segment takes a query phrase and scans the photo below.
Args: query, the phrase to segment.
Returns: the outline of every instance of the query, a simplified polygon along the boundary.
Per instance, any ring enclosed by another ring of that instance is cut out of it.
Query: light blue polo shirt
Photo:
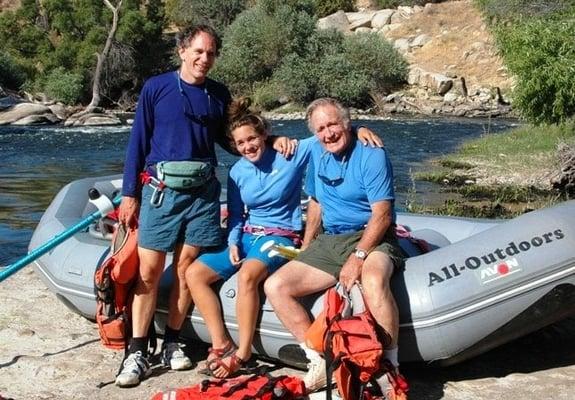
[[[313,143],[311,151],[311,160],[306,179],[305,192],[315,198],[321,204],[323,225],[326,233],[333,234],[354,232],[363,229],[369,220],[372,213],[370,205],[383,200],[392,201],[392,207],[395,199],[393,184],[393,170],[385,149],[365,146],[356,139],[343,155],[337,155],[325,151],[319,142]],[[394,223],[396,218],[395,209],[392,218]]]
[[[244,158],[239,159],[230,170],[227,183],[228,223],[230,230],[228,238],[228,245],[239,244],[244,224],[274,228],[280,228],[297,231],[302,230],[301,195],[302,179],[309,159],[312,145],[317,142],[317,137],[313,136],[299,142],[294,155],[289,160],[268,146],[259,162],[253,163]]]

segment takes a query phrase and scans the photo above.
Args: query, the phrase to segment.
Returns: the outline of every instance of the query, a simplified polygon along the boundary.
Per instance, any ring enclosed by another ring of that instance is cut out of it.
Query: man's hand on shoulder
[[[357,127],[357,136],[358,138],[364,146],[370,145],[372,147],[376,147],[383,148],[384,144],[383,140],[374,132],[368,128],[363,126]]]
[[[273,149],[282,155],[287,159],[288,159],[294,154],[298,144],[298,139],[292,139],[288,137],[284,136],[277,137],[273,135],[270,139]]]

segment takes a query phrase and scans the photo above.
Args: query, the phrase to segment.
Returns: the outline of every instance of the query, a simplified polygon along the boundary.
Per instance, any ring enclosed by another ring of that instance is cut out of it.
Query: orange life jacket
[[[139,262],[137,248],[137,228],[133,228],[120,224],[114,232],[112,240],[111,254],[96,271],[94,279],[97,299],[96,318],[101,342],[105,347],[116,350],[125,349],[131,335],[130,308],[133,294],[132,290],[139,271]]]

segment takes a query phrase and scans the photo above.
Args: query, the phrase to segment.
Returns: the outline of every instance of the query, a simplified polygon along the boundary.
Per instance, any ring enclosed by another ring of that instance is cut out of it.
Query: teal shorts
[[[261,248],[263,244],[271,240],[278,244],[286,246],[293,246],[293,241],[285,237],[273,235],[255,235],[248,233],[243,233],[239,244],[240,252],[240,257],[247,260],[254,259],[261,261],[266,267],[269,275],[273,273],[289,260],[277,255],[271,257],[268,251],[262,251]],[[229,247],[226,246],[214,252],[207,252],[201,255],[198,259],[200,261],[219,275],[223,280],[227,280],[237,272],[238,268],[231,263],[229,259]]]
[[[363,234],[363,230],[357,232],[342,234],[331,235],[327,234],[321,234],[303,251],[294,259],[333,275],[337,280],[339,277],[339,272],[349,257],[354,251]],[[380,251],[388,255],[391,259],[395,269],[404,268],[404,256],[392,227],[386,233],[381,243],[371,251]]]
[[[201,247],[220,246],[223,238],[220,222],[220,203],[219,199],[221,188],[219,181],[214,178],[205,185],[196,189],[178,191],[168,188],[163,189],[163,199],[158,208],[150,203],[154,189],[149,185],[143,186],[139,222],[138,243],[140,247],[165,252],[173,251],[176,245],[181,243]]]

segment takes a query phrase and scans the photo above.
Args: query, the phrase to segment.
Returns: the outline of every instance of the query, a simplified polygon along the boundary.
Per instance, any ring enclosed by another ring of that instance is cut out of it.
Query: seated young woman
[[[300,141],[292,157],[286,159],[265,143],[270,131],[270,125],[260,114],[250,109],[250,101],[246,98],[239,98],[231,103],[229,110],[229,136],[242,157],[230,168],[227,186],[228,218],[228,246],[220,251],[204,253],[191,265],[186,274],[186,281],[196,306],[203,317],[210,334],[212,342],[204,370],[215,377],[224,378],[236,373],[252,356],[252,343],[260,308],[259,287],[266,278],[288,261],[280,255],[270,256],[270,252],[262,251],[262,245],[271,240],[278,244],[288,246],[298,245],[302,228],[302,213],[300,205],[300,191],[302,180],[310,154],[311,144],[317,139],[313,136]],[[239,342],[237,347],[228,335],[222,316],[220,299],[211,285],[220,280],[227,280],[237,272],[238,291],[236,313],[239,329]],[[374,145],[382,145],[378,137],[368,129],[361,129],[360,138]]]

